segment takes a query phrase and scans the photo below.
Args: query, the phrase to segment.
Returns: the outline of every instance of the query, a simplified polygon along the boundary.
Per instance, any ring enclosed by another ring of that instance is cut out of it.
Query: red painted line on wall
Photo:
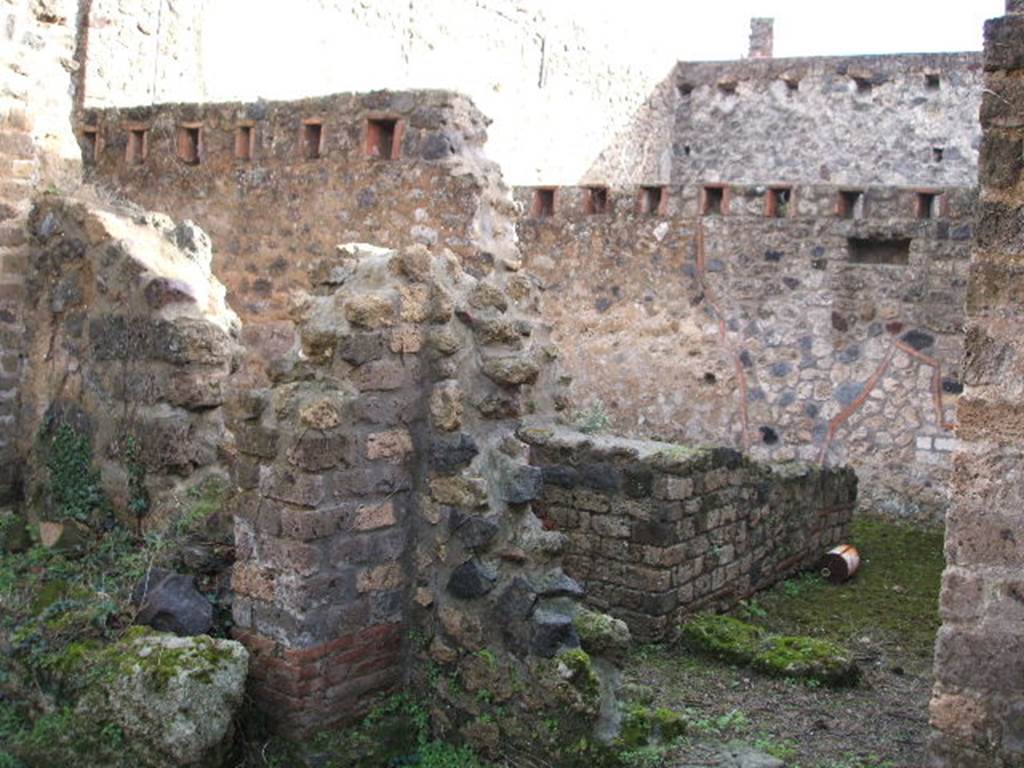
[[[838,428],[850,418],[865,402],[890,364],[896,349],[895,344],[890,347],[882,361],[865,383],[860,394],[845,408],[830,420],[825,443],[821,456],[820,463],[824,465],[833,439]]]
[[[738,410],[741,426],[741,446],[744,451],[749,452],[750,446],[748,399],[748,380],[737,346],[729,342],[725,318],[712,288],[706,280],[705,259],[705,239],[702,219],[698,217],[695,222],[695,258],[698,281],[705,298],[717,321],[719,342],[732,357],[737,376],[740,401]]]

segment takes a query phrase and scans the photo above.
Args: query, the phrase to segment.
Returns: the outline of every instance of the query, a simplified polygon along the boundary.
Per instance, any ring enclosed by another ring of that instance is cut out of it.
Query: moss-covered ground
[[[648,706],[684,712],[694,724],[676,749],[648,765],[712,766],[724,743],[737,740],[785,760],[788,768],[918,768],[924,759],[933,642],[938,628],[938,592],[943,565],[942,530],[908,526],[862,517],[854,524],[849,541],[860,549],[862,565],[854,580],[836,587],[814,573],[800,574],[741,604],[731,616],[760,629],[760,636],[802,636],[837,644],[852,654],[863,674],[857,687],[833,688],[820,683],[769,676],[724,652],[716,658],[686,650],[686,644],[637,648],[626,662],[627,689],[642,697]],[[715,633],[715,642],[752,639],[734,624],[728,638]],[[709,624],[701,634],[714,634]]]

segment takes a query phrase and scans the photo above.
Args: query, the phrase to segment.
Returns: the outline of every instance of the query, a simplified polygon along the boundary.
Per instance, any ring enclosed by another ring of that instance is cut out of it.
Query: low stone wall
[[[547,526],[569,536],[564,568],[586,588],[586,602],[627,622],[635,638],[651,642],[672,638],[682,616],[704,608],[729,606],[799,569],[813,565],[828,548],[845,540],[856,499],[857,477],[849,468],[820,469],[797,463],[766,464],[755,462],[728,448],[688,448],[672,444],[590,436],[560,428],[535,425],[519,431],[521,438],[531,444],[531,462],[542,469],[544,484],[541,500],[535,505]]]

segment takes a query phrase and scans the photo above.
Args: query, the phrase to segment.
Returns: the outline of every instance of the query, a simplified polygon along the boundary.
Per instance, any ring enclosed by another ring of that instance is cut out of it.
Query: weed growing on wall
[[[110,503],[101,486],[99,472],[92,464],[92,448],[88,436],[78,432],[70,425],[65,423],[52,430],[44,430],[41,436],[42,447],[49,476],[46,488],[51,508],[48,512],[60,520],[73,520],[83,523],[95,522],[97,517],[106,518],[110,516],[111,510]]]

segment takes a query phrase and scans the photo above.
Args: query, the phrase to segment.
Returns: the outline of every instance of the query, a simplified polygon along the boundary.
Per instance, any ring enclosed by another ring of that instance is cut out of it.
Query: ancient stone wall
[[[71,73],[75,68],[77,3],[72,0],[3,0],[0,4],[0,502],[18,493],[20,463],[14,451],[18,382],[22,372],[24,322],[22,307],[27,251],[26,219],[33,190],[55,185],[64,188],[78,184],[80,164],[70,122],[72,107]]]
[[[708,194],[698,187],[613,188],[604,192],[602,212],[594,212],[592,191],[586,188],[556,188],[550,212],[538,210],[536,189],[516,189],[525,217],[517,224],[526,265],[543,280],[542,314],[551,324],[582,420],[607,417],[609,427],[623,434],[681,442],[731,445],[763,459],[853,464],[861,476],[862,502],[879,511],[905,516],[942,517],[948,498],[946,482],[955,441],[950,429],[960,381],[958,362],[962,353],[962,310],[974,195],[966,189],[933,190],[869,187],[847,219],[839,214],[840,187],[798,184],[782,199],[769,187],[732,185],[722,188],[717,213],[701,216]]]
[[[1024,116],[1024,3],[1008,0],[1006,16],[987,22],[985,29],[985,90],[982,103],[981,198],[976,238],[972,248],[967,300],[967,331],[963,371],[966,388],[957,410],[960,448],[954,457],[953,504],[947,519],[945,573],[940,601],[943,623],[936,645],[935,670],[936,683],[931,704],[933,734],[930,765],[947,768],[1024,765],[1024,702],[1021,695],[1024,649],[1021,633],[1022,605],[1022,471],[1024,467],[1021,376],[1022,256],[1021,224],[1024,213],[1024,181],[1021,174]]]
[[[522,429],[519,434],[531,445],[531,462],[543,470],[544,491],[536,507],[548,527],[568,535],[565,569],[586,588],[586,603],[626,621],[634,637],[646,641],[672,640],[684,616],[700,609],[728,607],[801,568],[813,566],[829,548],[845,540],[857,493],[857,478],[850,469],[817,469],[801,463],[758,464],[727,448],[687,448],[671,444],[593,436],[547,426]]]
[[[645,111],[648,97],[674,64],[674,51],[625,47],[615,41],[621,30],[602,27],[599,18],[578,18],[574,9],[533,0],[512,4],[498,0],[434,0],[430,3],[383,0],[375,2],[293,0],[285,13],[278,5],[235,0],[137,0],[128,4],[114,0],[92,0],[89,16],[89,53],[84,80],[87,107],[126,107],[155,103],[279,99],[288,100],[339,92],[386,89],[446,88],[468,95],[494,121],[489,151],[511,181],[524,184],[541,182],[577,183],[616,135],[624,131],[634,115]],[[628,149],[603,158],[600,171],[632,178],[637,166],[667,154],[672,112],[668,107],[646,124],[657,136],[656,144],[631,143]],[[240,24],[245,27],[246,52],[236,50]]]
[[[675,69],[675,123],[672,135],[672,183],[684,184],[716,182],[777,184],[896,185],[929,187],[970,186],[974,184],[980,138],[976,118],[981,97],[981,59],[977,53],[952,53],[750,60],[725,62],[680,62]]]
[[[266,384],[264,364],[292,348],[295,332],[289,313],[289,293],[307,287],[311,265],[335,252],[338,242],[361,241],[396,248],[416,244],[451,250],[476,274],[517,266],[519,256],[512,244],[511,209],[496,166],[481,158],[485,120],[463,96],[436,92],[347,94],[299,102],[147,107],[122,111],[87,112],[79,127],[88,179],[143,206],[195,221],[211,235],[214,245],[214,270],[227,286],[231,302],[245,322],[244,340],[258,358],[248,369],[253,384]]]
[[[252,650],[255,701],[271,712],[276,726],[297,734],[352,719],[366,710],[375,696],[418,674],[420,684],[436,691],[440,729],[455,729],[484,748],[530,743],[515,718],[476,722],[472,692],[450,689],[443,683],[479,660],[489,653],[492,670],[517,665],[526,676],[528,664],[580,645],[572,622],[580,589],[558,567],[564,536],[543,530],[529,506],[540,490],[540,470],[526,464],[526,446],[515,438],[514,429],[524,409],[555,413],[555,391],[542,329],[533,326],[537,303],[529,280],[516,274],[478,280],[465,273],[453,256],[432,255],[422,245],[395,252],[356,244],[319,263],[311,292],[294,304],[301,338],[266,389],[241,391],[233,408],[237,452],[236,549],[234,614],[238,638]],[[514,695],[497,689],[498,705]]]
[[[59,482],[49,477],[54,456],[69,439],[86,439],[112,507],[129,518],[121,521],[135,530],[158,529],[180,516],[188,504],[190,491],[212,481],[223,488],[228,479],[223,457],[230,451],[221,410],[236,348],[237,318],[224,304],[224,289],[209,273],[209,244],[202,232],[188,223],[176,225],[160,215],[139,214],[135,221],[98,203],[71,203],[55,197],[37,202],[30,217],[32,235],[26,280],[25,370],[21,386],[18,453],[28,461],[27,506],[29,514],[45,520],[55,511],[40,490]],[[89,520],[100,531],[110,521]],[[64,426],[74,435],[59,435]]]

